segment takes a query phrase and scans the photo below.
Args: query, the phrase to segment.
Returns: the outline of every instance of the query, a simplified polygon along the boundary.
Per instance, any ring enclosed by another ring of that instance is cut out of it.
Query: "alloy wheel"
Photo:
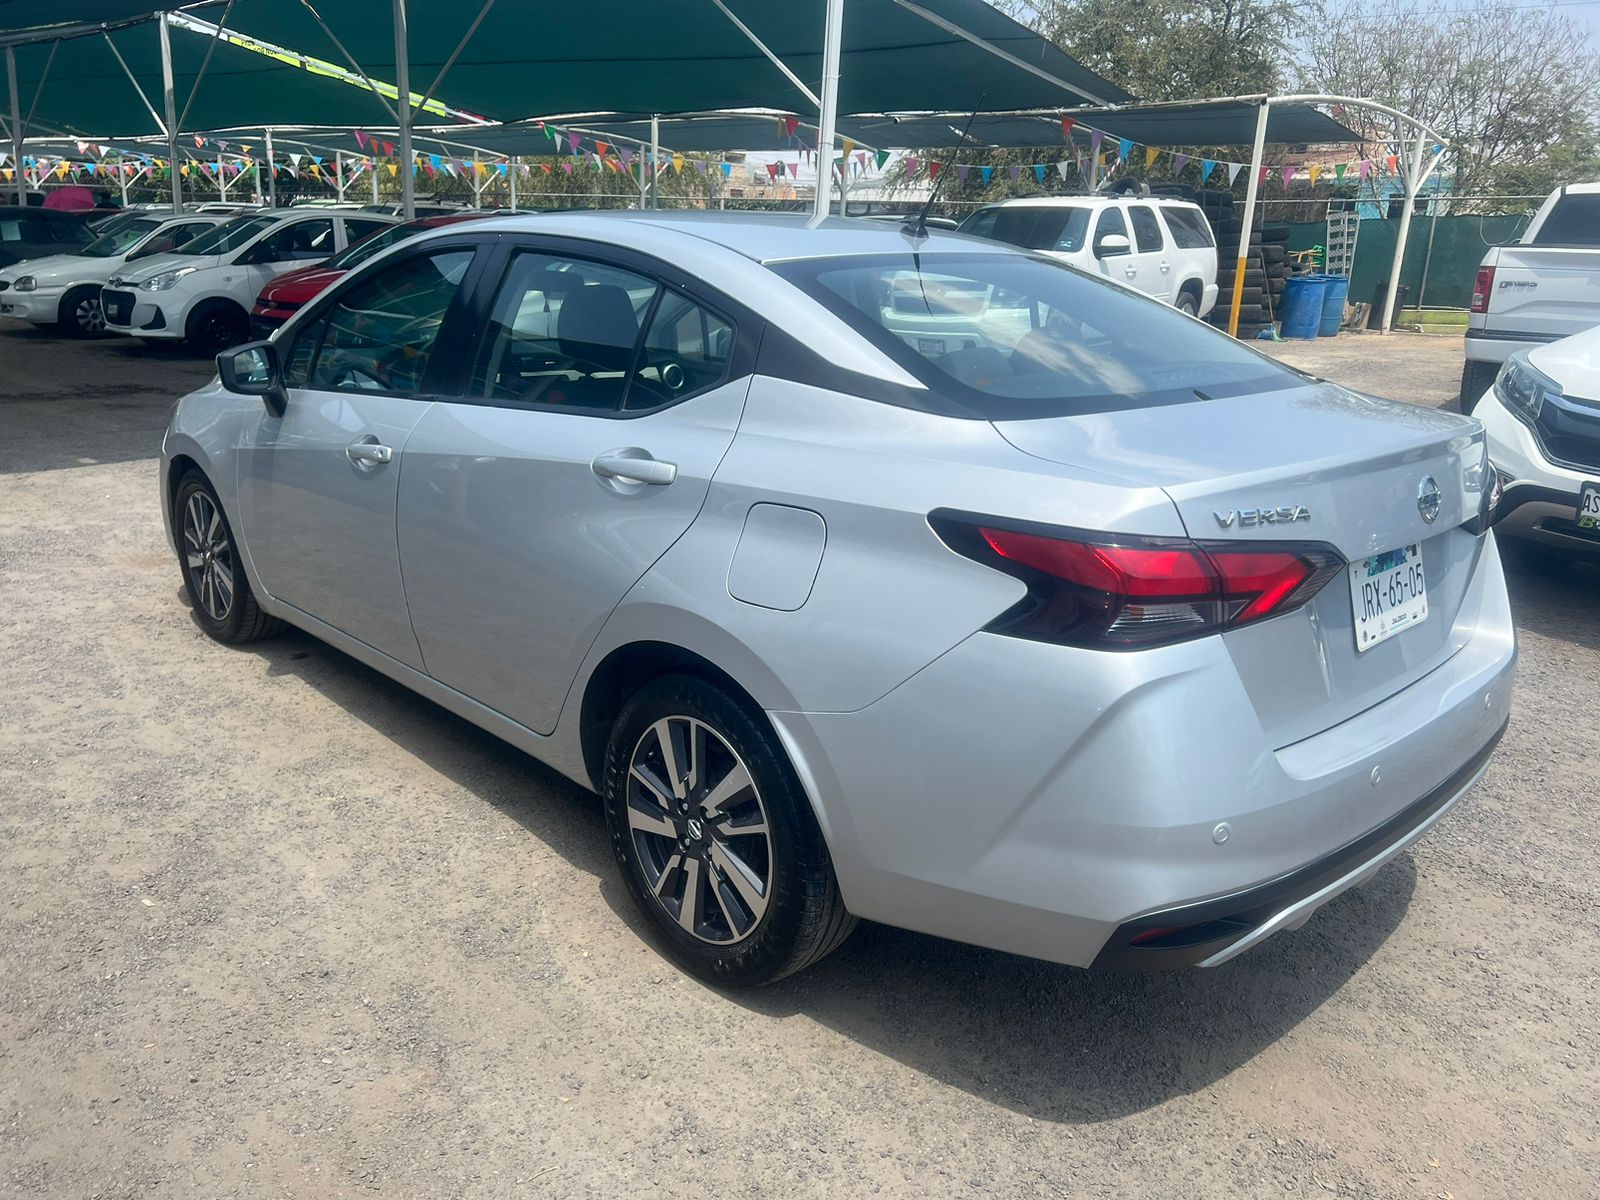
[[[182,534],[187,577],[191,594],[207,615],[215,622],[225,622],[232,608],[235,592],[235,563],[227,528],[213,499],[203,491],[194,491],[185,504]]]
[[[629,831],[648,892],[674,923],[700,941],[725,946],[741,942],[757,928],[771,901],[773,858],[769,815],[747,766],[714,727],[696,718],[679,715],[659,719],[644,732],[632,752],[626,784],[626,808]]]

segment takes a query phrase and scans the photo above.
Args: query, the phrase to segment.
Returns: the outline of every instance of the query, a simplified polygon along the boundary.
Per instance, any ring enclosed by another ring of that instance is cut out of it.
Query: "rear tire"
[[[173,505],[173,522],[187,598],[202,629],[215,640],[227,644],[242,644],[277,634],[285,628],[284,622],[263,612],[256,601],[238,555],[234,535],[214,490],[199,470],[189,470],[180,480]]]
[[[614,853],[629,892],[663,952],[691,974],[720,987],[754,987],[774,982],[826,956],[846,938],[856,921],[844,908],[825,843],[807,798],[783,750],[764,722],[717,685],[694,676],[670,675],[648,682],[626,703],[613,725],[604,763],[602,795]]]
[[[1174,306],[1179,312],[1192,316],[1198,316],[1199,300],[1191,290],[1185,290],[1180,292],[1175,301]]]
[[[104,315],[100,301],[100,288],[96,286],[80,286],[69,290],[62,298],[59,311],[59,328],[69,336],[83,338],[101,336],[106,328]]]
[[[1458,401],[1458,410],[1464,414],[1470,414],[1481,397],[1493,383],[1498,373],[1498,367],[1494,364],[1468,360],[1464,364]]]

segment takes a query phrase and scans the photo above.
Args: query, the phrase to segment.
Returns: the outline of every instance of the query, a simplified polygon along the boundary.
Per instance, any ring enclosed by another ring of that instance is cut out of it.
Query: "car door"
[[[581,660],[621,598],[693,522],[743,412],[757,330],[693,281],[660,274],[664,269],[618,252],[576,251],[552,239],[508,248],[483,295],[481,332],[459,395],[431,407],[411,433],[398,501],[400,560],[412,619],[427,671],[442,682],[541,734],[551,732]]]
[[[1096,218],[1092,248],[1102,274],[1118,282],[1137,289],[1139,272],[1126,220],[1121,205],[1113,203],[1103,207]],[[1101,239],[1109,235],[1118,235],[1129,239],[1129,246],[1123,249],[1109,250],[1102,247]]]
[[[1172,291],[1172,264],[1161,226],[1153,208],[1147,204],[1131,203],[1127,205],[1127,214],[1132,231],[1133,247],[1133,263],[1137,273],[1136,286],[1143,292],[1171,303],[1174,298]]]
[[[239,510],[244,540],[260,581],[270,595],[415,668],[423,665],[407,614],[395,532],[396,495],[407,438],[428,408],[435,374],[444,368],[434,352],[444,323],[454,318],[479,250],[474,240],[430,244],[347,282],[298,323],[279,345],[288,400],[281,417],[265,409],[242,441],[239,466]]]
[[[226,281],[237,295],[253,300],[267,283],[285,272],[319,262],[335,253],[338,246],[333,217],[321,216],[290,220],[264,234],[256,243],[243,251],[235,261],[235,268]],[[232,276],[240,270],[245,278],[235,288]]]

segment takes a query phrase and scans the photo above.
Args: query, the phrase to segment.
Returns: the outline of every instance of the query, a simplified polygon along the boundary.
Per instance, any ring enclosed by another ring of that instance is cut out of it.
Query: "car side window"
[[[439,331],[473,259],[471,248],[452,248],[408,257],[387,266],[338,294],[316,318],[298,330],[285,355],[283,373],[286,385],[330,391],[380,392],[407,395],[419,393]]]
[[[607,264],[522,250],[514,255],[495,299],[468,390],[468,396],[504,402],[560,406],[613,412],[621,406],[640,338],[660,288],[652,279]]]
[[[1128,210],[1136,241],[1136,248],[1141,253],[1160,252],[1164,246],[1161,230],[1154,212],[1146,205],[1131,205]]]
[[[1000,208],[991,207],[980,210],[969,218],[960,228],[961,233],[979,237],[992,237],[996,222],[1000,214]]]
[[[661,406],[689,396],[719,384],[727,377],[734,338],[733,325],[691,300],[679,294],[665,294],[657,306],[647,329],[637,368],[629,384],[624,406],[629,411]]]
[[[303,260],[312,261],[330,256],[335,249],[332,219],[323,218],[296,222],[284,226],[267,237],[251,251],[251,261],[264,263]]]
[[[381,230],[391,228],[390,223],[358,218],[344,218],[345,223],[347,243],[352,244],[365,238]]]
[[[1109,234],[1118,234],[1127,237],[1127,227],[1120,208],[1113,206],[1102,210],[1097,220],[1095,232],[1095,244],[1098,245],[1100,238]],[[1105,257],[1112,257],[1130,252],[1130,250],[1117,250],[1109,252]]]
[[[1159,210],[1165,220],[1174,244],[1178,249],[1189,249],[1208,248],[1214,245],[1206,218],[1198,209],[1188,207],[1168,206]]]

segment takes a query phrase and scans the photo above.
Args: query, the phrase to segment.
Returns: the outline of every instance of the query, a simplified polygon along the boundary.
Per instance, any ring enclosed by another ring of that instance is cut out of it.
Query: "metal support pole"
[[[17,71],[14,48],[7,45],[5,52],[8,78],[11,136],[11,157],[16,187],[16,201],[19,206],[26,206],[26,181],[24,177],[22,158],[24,132],[21,119]]]
[[[1242,298],[1260,179],[1260,171],[1270,109],[1270,100],[1263,100],[1259,106],[1244,211],[1241,221],[1241,229],[1229,315],[1228,330],[1230,336],[1237,337]]]
[[[481,194],[482,190],[482,166],[479,152],[475,150],[473,154],[472,167],[473,209],[481,211],[482,206]]]
[[[658,187],[659,169],[659,115],[651,114],[651,147],[648,165],[648,171],[650,176],[649,199],[649,208],[654,209],[659,207]]]
[[[809,228],[818,225],[828,216],[832,192],[832,169],[835,151],[835,134],[838,100],[843,0],[827,0],[824,33],[823,72],[820,91],[821,97],[817,151],[818,160],[813,213],[807,223]]]
[[[340,202],[344,202],[346,189],[345,174],[345,162],[342,150],[336,150],[335,164],[336,178],[336,192],[337,198]]]
[[[163,90],[173,214],[178,216],[182,211],[182,191],[180,167],[178,159],[178,128],[168,14],[164,12],[158,17],[158,31],[163,81]]]
[[[369,160],[371,176],[371,201],[375,206],[380,202],[379,183],[379,163],[375,156]]]
[[[118,162],[116,171],[121,195],[121,203],[123,208],[127,209],[129,194],[129,187],[126,174],[122,169],[122,164]]]
[[[402,218],[408,221],[415,218],[415,186],[411,131],[412,118],[408,47],[406,0],[393,0],[393,15],[396,63],[398,142],[400,166]]]
[[[1385,303],[1380,333],[1385,334],[1391,331],[1411,220],[1413,215],[1415,198],[1421,183],[1425,166],[1425,131],[1419,131],[1413,153],[1406,156],[1401,145],[1405,171],[1405,195]]]
[[[217,180],[219,192],[219,200],[225,203],[227,199],[227,189],[223,154],[219,149],[217,155]]]
[[[264,144],[266,163],[266,172],[267,186],[264,198],[269,208],[275,208],[277,204],[275,178],[276,171],[274,153],[272,130],[268,127],[264,132]]]
[[[518,165],[515,158],[511,157],[507,161],[507,176],[509,193],[509,206],[514,212],[517,207],[517,179]]]

